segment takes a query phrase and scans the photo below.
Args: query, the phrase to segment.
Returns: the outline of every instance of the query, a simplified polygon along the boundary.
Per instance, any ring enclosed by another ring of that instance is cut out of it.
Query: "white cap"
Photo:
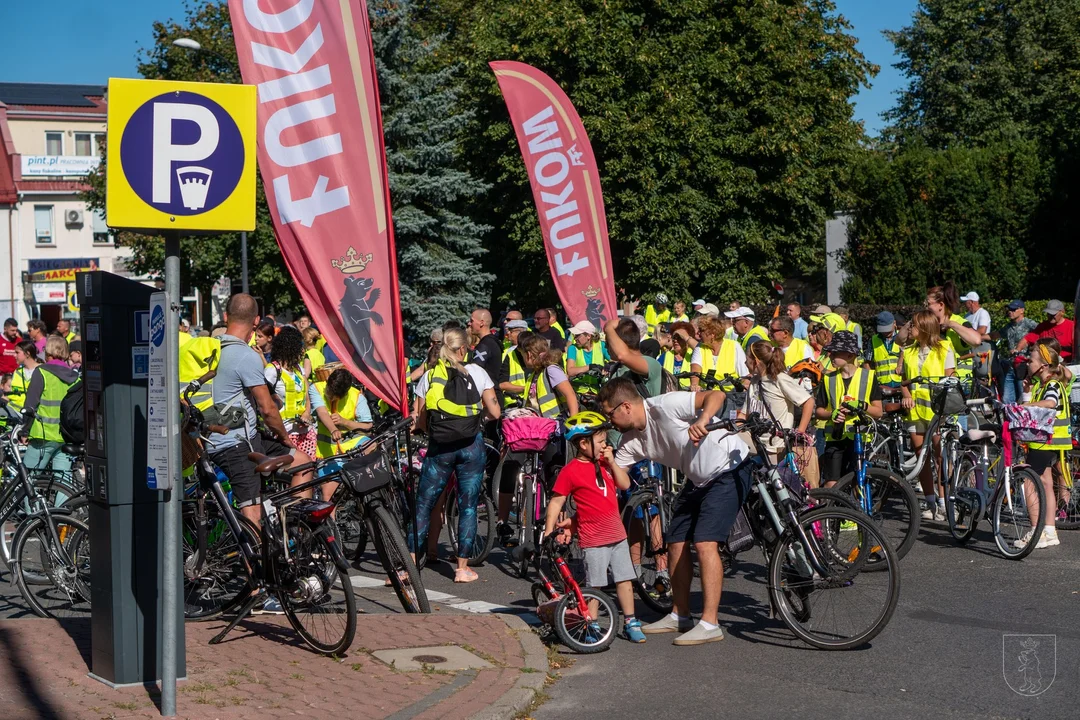
[[[718,317],[720,312],[716,305],[711,303],[707,303],[697,309],[698,314],[706,316]]]
[[[706,305],[706,301],[702,299],[697,299],[693,301],[692,305],[694,308],[698,308],[703,306]]]
[[[570,328],[569,333],[570,337],[575,337],[581,334],[595,335],[597,330],[594,324],[587,320],[583,320]]]
[[[732,319],[743,317],[748,317],[752,318],[755,317],[754,311],[750,307],[743,306],[731,311],[727,311],[724,313],[725,317]]]
[[[977,292],[973,291],[968,293],[960,298],[961,301],[973,301],[978,302],[980,301],[980,297]]]

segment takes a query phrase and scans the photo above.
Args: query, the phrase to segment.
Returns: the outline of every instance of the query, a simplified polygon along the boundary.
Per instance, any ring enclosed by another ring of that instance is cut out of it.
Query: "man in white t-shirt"
[[[965,305],[969,313],[965,318],[972,328],[981,333],[986,341],[991,328],[991,319],[987,310],[981,307],[979,293],[972,291],[960,298]]]
[[[711,436],[705,428],[726,401],[724,392],[671,392],[644,400],[628,378],[614,378],[602,388],[597,398],[603,410],[623,436],[614,461],[626,469],[645,458],[680,470],[688,480],[674,502],[667,538],[674,604],[672,614],[642,629],[647,634],[681,631],[674,645],[694,645],[722,640],[724,636],[718,624],[718,609],[722,589],[723,567],[718,548],[727,538],[739,510],[750,490],[752,476],[749,447],[735,435],[718,433]],[[703,608],[700,623],[694,625],[689,606],[692,566],[687,542],[694,543],[701,569]]]

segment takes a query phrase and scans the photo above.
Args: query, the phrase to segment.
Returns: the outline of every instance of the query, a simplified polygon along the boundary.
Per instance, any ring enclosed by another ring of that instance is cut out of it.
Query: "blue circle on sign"
[[[244,168],[244,148],[240,130],[229,114],[215,101],[192,92],[181,91],[163,94],[147,101],[134,112],[125,127],[121,141],[120,155],[123,171],[131,188],[144,202],[165,213],[188,216],[208,212],[226,201],[238,184]]]
[[[161,306],[155,306],[152,311],[150,322],[150,328],[151,342],[154,347],[161,347],[165,337],[165,316]]]

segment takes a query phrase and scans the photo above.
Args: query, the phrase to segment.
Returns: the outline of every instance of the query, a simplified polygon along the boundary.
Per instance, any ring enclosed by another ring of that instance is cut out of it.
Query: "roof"
[[[82,85],[23,83],[0,83],[0,102],[10,105],[35,106],[54,106],[66,108],[94,108],[99,105],[88,98],[92,97],[105,97],[105,85]]]
[[[83,181],[61,180],[25,180],[14,183],[18,193],[32,192],[37,193],[66,194],[77,193],[81,193],[89,190],[89,185]]]

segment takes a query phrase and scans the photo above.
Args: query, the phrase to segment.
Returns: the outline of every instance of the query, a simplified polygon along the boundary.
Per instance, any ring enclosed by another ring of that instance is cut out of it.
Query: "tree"
[[[471,177],[460,163],[462,137],[473,116],[463,108],[456,76],[460,66],[439,64],[435,59],[443,44],[440,35],[423,38],[417,34],[411,4],[406,0],[375,0],[370,6],[373,40],[383,117],[404,320],[407,333],[414,340],[425,339],[430,330],[449,319],[462,319],[477,307],[487,305],[493,276],[480,268],[479,258],[485,253],[481,237],[492,228],[473,221],[468,215],[469,207],[491,187]]]
[[[717,299],[765,300],[771,280],[813,272],[824,265],[822,229],[829,214],[849,201],[841,181],[863,134],[848,101],[876,70],[856,49],[848,26],[828,0],[644,2],[640,0],[556,0],[540,5],[509,0],[425,0],[420,7],[427,26],[448,32],[446,63],[460,63],[477,116],[466,150],[471,167],[494,187],[483,206],[484,220],[499,230],[489,236],[488,269],[497,270],[496,297],[544,306],[554,299],[536,212],[516,140],[488,61],[511,59],[533,64],[565,88],[582,118],[598,159],[617,279],[635,294],[661,290],[680,296],[704,294]]]

